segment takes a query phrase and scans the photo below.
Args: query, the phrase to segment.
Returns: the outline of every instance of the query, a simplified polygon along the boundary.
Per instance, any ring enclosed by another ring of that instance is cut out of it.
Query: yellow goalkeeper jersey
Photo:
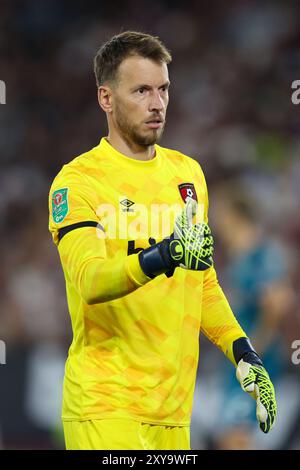
[[[187,195],[197,199],[202,216],[207,222],[208,198],[204,175],[198,163],[179,152],[155,145],[155,157],[148,161],[136,160],[125,156],[112,147],[106,138],[102,138],[99,145],[65,165],[53,181],[49,196],[49,228],[59,252],[66,283],[66,291],[73,332],[73,340],[69,350],[64,379],[62,420],[86,420],[106,418],[129,418],[147,423],[185,426],[190,424],[199,350],[199,329],[233,361],[232,342],[245,334],[237,322],[219,284],[213,267],[200,273],[177,267],[173,276],[161,275],[151,280],[141,270],[138,260],[138,251],[172,233],[175,214],[182,209]]]

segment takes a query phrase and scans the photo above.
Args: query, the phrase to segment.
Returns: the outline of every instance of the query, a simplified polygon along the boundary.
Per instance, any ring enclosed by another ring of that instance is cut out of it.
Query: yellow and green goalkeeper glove
[[[186,200],[186,204],[184,209],[180,215],[175,219],[174,233],[171,235],[169,247],[170,253],[173,263],[187,269],[196,270],[205,270],[213,265],[213,261],[212,257],[213,251],[213,239],[210,228],[207,223],[192,224],[192,217],[196,214],[197,208],[197,202],[193,199],[189,197]]]
[[[213,238],[208,224],[204,223],[192,224],[192,217],[196,214],[197,206],[197,202],[191,198],[187,198],[185,206],[181,214],[176,218],[175,222],[174,231],[171,236],[155,244],[139,253],[139,261],[142,269],[147,276],[153,278],[161,273],[173,274],[175,268],[178,266],[188,269],[200,271],[205,270],[212,266],[213,262],[212,253],[213,255]]]
[[[233,351],[237,364],[236,374],[237,378],[240,383],[243,390],[251,395],[256,401],[256,415],[259,422],[260,428],[264,433],[268,433],[272,428],[275,422],[277,411],[275,392],[274,387],[271,381],[268,373],[264,367],[258,355],[252,347],[250,341],[246,338],[240,338],[233,343]]]

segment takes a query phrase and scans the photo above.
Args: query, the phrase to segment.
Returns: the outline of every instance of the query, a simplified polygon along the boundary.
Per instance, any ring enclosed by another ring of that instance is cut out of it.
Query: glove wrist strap
[[[169,246],[170,240],[164,239],[163,241],[147,248],[143,250],[139,253],[139,259],[140,265],[143,271],[148,277],[153,278],[168,271],[174,267],[172,261],[171,257],[169,253]]]
[[[241,359],[251,364],[255,364],[260,366],[264,366],[259,356],[253,347],[249,339],[244,337],[243,337],[234,341],[232,346],[234,358],[237,364],[238,364]]]

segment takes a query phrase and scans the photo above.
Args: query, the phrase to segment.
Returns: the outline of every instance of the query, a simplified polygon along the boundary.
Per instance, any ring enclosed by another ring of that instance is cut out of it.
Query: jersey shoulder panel
[[[192,158],[188,156],[177,150],[159,146],[160,145],[156,145],[159,150],[164,156],[166,158],[169,160],[172,160],[173,162],[182,163],[187,163],[188,160]]]
[[[189,168],[192,173],[197,175],[203,180],[206,186],[204,173],[200,164],[196,159],[185,154],[177,150],[173,149],[166,148],[158,146],[158,147],[165,158],[172,162],[176,165],[182,165]]]

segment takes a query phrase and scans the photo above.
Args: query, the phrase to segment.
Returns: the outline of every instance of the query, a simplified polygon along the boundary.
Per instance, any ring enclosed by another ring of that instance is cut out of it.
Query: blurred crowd
[[[193,449],[268,448],[300,448],[300,366],[291,361],[293,340],[300,339],[300,217],[300,107],[291,102],[291,83],[300,78],[300,8],[298,2],[240,0],[203,2],[174,0],[113,2],[68,0],[0,0],[0,79],[6,82],[6,105],[0,105],[0,210],[1,254],[0,337],[7,345],[7,365],[0,365],[0,448],[61,448],[63,444],[60,425],[61,385],[65,360],[71,337],[64,282],[57,252],[48,231],[48,193],[51,182],[64,163],[97,144],[106,132],[105,117],[97,105],[92,59],[99,46],[112,35],[127,29],[139,30],[160,36],[172,53],[170,102],[165,133],[161,145],[177,149],[199,161],[206,175],[210,198],[210,219],[216,241],[216,266],[221,284],[238,319],[263,357],[278,392],[279,413],[277,426],[269,436],[260,436],[257,431],[254,405],[237,386],[233,368],[217,349],[202,336],[200,342],[200,363],[194,401],[192,428]]]

